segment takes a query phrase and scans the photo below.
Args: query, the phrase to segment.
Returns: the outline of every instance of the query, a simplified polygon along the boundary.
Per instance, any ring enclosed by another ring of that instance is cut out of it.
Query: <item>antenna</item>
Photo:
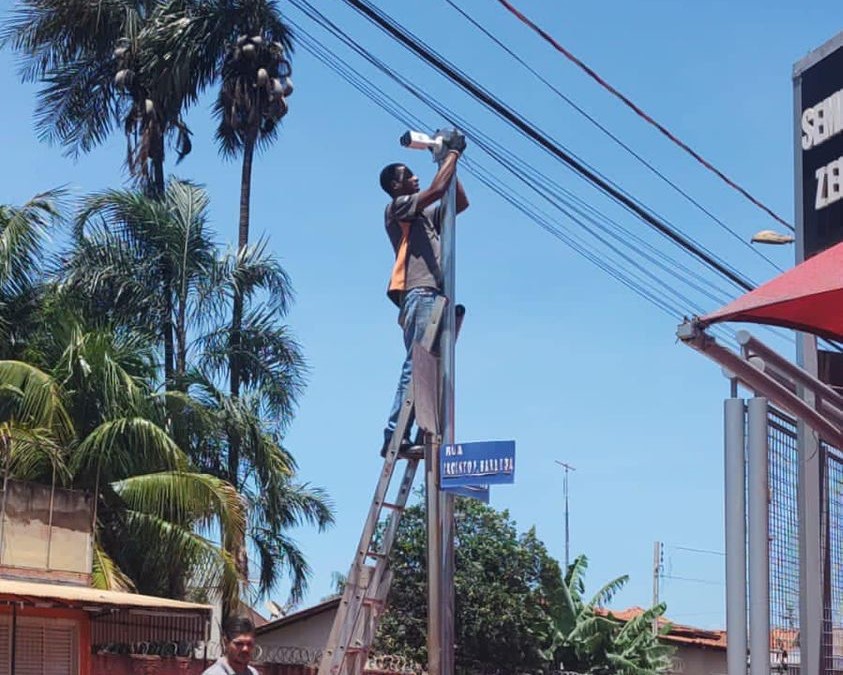
[[[564,521],[565,543],[565,575],[570,564],[570,550],[569,527],[569,493],[568,482],[569,472],[577,470],[572,465],[555,459],[555,463],[563,468],[564,472],[563,492],[564,496]]]

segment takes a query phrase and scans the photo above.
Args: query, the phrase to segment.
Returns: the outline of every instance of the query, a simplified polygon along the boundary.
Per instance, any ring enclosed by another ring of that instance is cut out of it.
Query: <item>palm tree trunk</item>
[[[173,272],[166,264],[161,271],[164,297],[164,305],[161,325],[164,345],[164,374],[165,390],[173,387],[175,355],[173,317],[174,307],[172,293],[172,282]],[[152,183],[152,193],[155,199],[162,200],[166,189],[163,160],[163,136],[160,140],[161,145],[160,152],[155,149],[151,154],[151,160],[153,172]]]
[[[240,209],[238,233],[238,254],[241,255],[248,244],[250,217],[250,201],[252,168],[258,129],[256,125],[249,129],[245,139],[241,181]],[[230,371],[230,393],[233,399],[239,397],[241,381],[240,358],[240,349],[244,302],[242,289],[235,286],[233,297],[233,306],[230,339],[229,367]],[[241,440],[236,430],[232,429],[229,433],[228,480],[238,491],[242,488],[239,478],[240,452]],[[242,583],[248,583],[248,560],[245,537],[235,542],[231,542],[227,548],[233,555]],[[223,609],[225,614],[233,609],[226,603]]]
[[[240,208],[238,234],[238,254],[242,254],[248,243],[250,219],[250,201],[252,166],[258,130],[254,125],[245,137],[241,182]],[[230,393],[233,399],[239,396],[241,381],[240,358],[240,348],[244,303],[242,289],[235,287],[233,297],[233,305],[230,341],[229,367],[230,373]],[[240,440],[233,431],[229,438],[229,474],[228,479],[237,489],[241,487],[238,480],[240,457]]]

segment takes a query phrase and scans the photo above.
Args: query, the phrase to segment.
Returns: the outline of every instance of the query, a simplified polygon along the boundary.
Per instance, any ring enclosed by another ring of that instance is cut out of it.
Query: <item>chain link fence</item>
[[[771,662],[773,672],[789,675],[800,675],[799,630],[799,553],[797,507],[798,456],[795,420],[771,408],[768,421],[769,461],[769,510],[770,596]],[[822,534],[824,585],[824,600],[823,675],[838,675],[843,672],[843,455],[835,448],[822,444],[824,479],[823,484]]]

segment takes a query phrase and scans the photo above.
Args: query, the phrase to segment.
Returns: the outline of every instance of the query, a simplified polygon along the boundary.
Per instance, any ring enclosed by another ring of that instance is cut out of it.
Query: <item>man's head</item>
[[[223,630],[226,648],[226,656],[229,664],[236,670],[243,670],[248,666],[255,643],[255,627],[250,619],[243,617],[234,617],[226,620]]]
[[[394,163],[388,165],[381,171],[380,178],[380,184],[383,190],[393,198],[402,195],[414,194],[419,192],[419,180],[405,164]]]

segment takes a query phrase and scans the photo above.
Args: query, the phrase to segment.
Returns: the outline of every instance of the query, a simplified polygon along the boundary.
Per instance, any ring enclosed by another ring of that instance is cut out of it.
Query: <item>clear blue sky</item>
[[[653,541],[666,542],[666,574],[711,582],[663,581],[663,594],[673,620],[710,627],[723,623],[722,557],[676,547],[722,551],[722,399],[729,391],[716,366],[674,341],[676,320],[640,298],[556,240],[471,177],[464,176],[472,206],[459,220],[458,296],[469,310],[458,350],[457,432],[459,440],[517,439],[517,484],[493,489],[492,505],[509,510],[522,530],[534,524],[554,556],[563,557],[562,473],[553,460],[571,462],[572,550],[589,555],[591,586],[628,572],[632,582],[615,603],[619,607],[650,602]],[[404,128],[300,48],[294,59],[295,91],[279,142],[255,163],[252,238],[265,234],[293,278],[298,300],[288,319],[311,365],[310,382],[286,442],[300,462],[301,478],[326,488],[336,503],[337,524],[328,534],[296,533],[314,571],[308,602],[329,593],[331,571],[347,571],[379,470],[381,431],[397,378],[402,348],[394,309],[383,294],[392,259],[381,221],[384,198],[377,184],[377,171],[389,161],[407,161],[425,181],[434,173],[427,155],[402,150],[396,141]],[[518,5],[602,75],[774,209],[792,220],[792,64],[843,27],[843,6],[774,0],[687,2],[654,0],[572,3],[519,0]],[[776,271],[645,171],[456,14],[444,1],[385,3],[379,4],[512,106],[637,197],[757,281],[769,279]],[[476,0],[464,6],[544,75],[731,226],[744,239],[776,224],[682,154],[507,14],[494,0]],[[67,183],[79,194],[121,184],[124,140],[116,133],[107,145],[75,162],[37,139],[33,130],[34,88],[18,84],[12,57],[1,53],[0,77],[4,98],[0,203],[19,203],[43,189]],[[644,225],[606,203],[577,179],[392,43],[336,0],[320,0],[319,7],[369,49],[482,129],[504,147],[677,257],[664,241],[649,236]],[[207,100],[190,112],[195,151],[174,171],[208,186],[214,224],[225,242],[235,241],[240,166],[217,159]],[[363,70],[435,128],[442,121],[369,69]],[[791,264],[792,248],[764,250],[782,267]],[[291,7],[289,15],[334,48],[335,44]],[[712,310],[719,303],[689,292],[701,309]]]

